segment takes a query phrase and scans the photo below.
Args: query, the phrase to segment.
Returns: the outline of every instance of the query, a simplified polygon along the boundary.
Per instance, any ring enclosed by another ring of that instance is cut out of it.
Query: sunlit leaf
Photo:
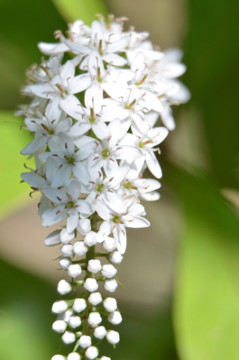
[[[20,153],[23,147],[29,142],[29,138],[24,130],[20,130],[21,120],[9,112],[0,112],[0,149],[1,157],[0,164],[1,168],[0,185],[0,217],[6,216],[9,211],[14,211],[15,208],[21,206],[23,198],[27,199],[27,192],[29,192],[29,186],[21,182],[20,173],[24,171],[24,167],[23,165],[26,160]],[[28,162],[29,165],[32,162]]]
[[[90,24],[95,18],[95,15],[98,14],[107,15],[107,8],[104,1],[102,0],[86,0],[88,1],[82,0],[53,0],[53,2],[63,17],[67,21],[73,21],[78,19],[82,19],[86,24]]]
[[[239,254],[239,223],[233,209],[221,196],[213,183],[201,176],[192,176],[174,169],[171,180],[182,201],[185,217],[185,225],[180,247],[176,285],[175,304],[175,326],[177,342],[181,360],[224,360],[228,358],[235,360],[239,358],[238,338],[239,328],[239,310],[238,306],[239,290],[238,282],[239,268],[238,258]]]

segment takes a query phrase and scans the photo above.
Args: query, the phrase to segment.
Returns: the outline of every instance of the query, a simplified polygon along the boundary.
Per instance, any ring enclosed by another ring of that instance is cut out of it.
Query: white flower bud
[[[82,272],[81,266],[78,264],[71,264],[68,269],[68,272],[69,276],[72,276],[70,277],[75,278],[81,274]]]
[[[98,355],[98,350],[95,346],[91,346],[86,350],[85,354],[87,358],[91,360],[95,359]]]
[[[117,251],[115,251],[111,253],[110,256],[110,261],[115,264],[120,264],[122,262],[123,258],[123,256]]]
[[[76,298],[78,299],[75,299],[73,306],[74,307],[72,307],[75,312],[79,313],[83,311],[87,306],[85,299],[80,298]]]
[[[81,324],[81,318],[78,316],[74,316],[74,315],[70,317],[68,321],[68,323],[72,328],[76,328],[80,326]]]
[[[111,280],[106,280],[104,284],[105,291],[106,290],[110,292],[114,292],[118,286],[117,281],[114,279],[109,279]]]
[[[80,218],[79,223],[77,228],[80,233],[80,234],[85,235],[91,230],[91,223],[89,219],[81,219]]]
[[[107,278],[111,278],[115,276],[117,272],[117,269],[111,264],[106,264],[104,265],[103,266],[103,267],[101,271],[102,275]]]
[[[88,232],[90,233],[87,233],[84,239],[84,243],[88,246],[90,247],[95,245],[97,242],[97,233],[96,233],[92,231]]]
[[[88,248],[84,243],[83,241],[78,241],[76,242],[75,243],[73,247],[74,251],[74,252],[76,255],[81,256],[85,255],[87,253],[88,249]]]
[[[67,324],[65,321],[61,320],[55,320],[57,321],[53,322],[52,327],[53,330],[59,333],[63,333],[66,330]]]
[[[54,302],[52,306],[52,312],[56,314],[59,314],[64,312],[64,310],[65,312],[68,306],[67,304],[64,300],[60,300],[55,302]]]
[[[116,299],[112,298],[113,297],[109,297],[105,299],[103,303],[104,307],[108,312],[112,312],[116,310],[117,308],[117,303]]]
[[[81,357],[78,353],[74,352],[73,352],[69,354],[68,353],[67,360],[80,360],[81,358]]]
[[[66,244],[73,240],[74,240],[75,236],[75,233],[74,232],[68,233],[66,228],[64,228],[60,233],[60,239],[63,244]]]
[[[62,256],[71,257],[73,256],[73,245],[69,244],[66,244],[62,246],[60,250],[62,251],[60,252],[64,255]]]
[[[59,294],[64,295],[68,293],[72,290],[72,288],[70,284],[70,283],[65,280],[60,280],[58,284],[57,289],[58,293],[61,293]]]
[[[70,344],[74,342],[75,340],[75,334],[72,332],[66,331],[62,336],[62,341],[66,344]]]
[[[111,252],[117,248],[117,243],[115,239],[111,237],[107,237],[104,241],[103,243],[103,247],[109,252]]]
[[[98,288],[98,284],[96,280],[97,279],[91,278],[87,278],[85,282],[84,283],[84,287],[87,291],[92,292],[96,291]]]
[[[68,322],[73,313],[72,310],[68,310],[64,313],[63,320],[66,322]]]
[[[64,356],[58,354],[54,355],[51,359],[52,360],[65,360],[66,358]]]
[[[112,344],[116,344],[120,341],[120,337],[118,332],[113,330],[112,330],[108,331],[108,332],[106,336],[108,342]]]
[[[117,325],[121,323],[122,321],[122,317],[119,311],[113,311],[115,312],[111,312],[108,316],[108,321],[114,325]]]
[[[93,292],[95,293],[91,293],[88,299],[88,300],[91,304],[95,306],[101,303],[102,301],[102,297],[100,293],[98,292]]]
[[[56,230],[54,231],[47,236],[44,241],[45,246],[52,246],[60,244],[61,240],[60,242],[60,230]]]
[[[94,331],[94,336],[99,339],[103,339],[105,336],[107,332],[104,326],[98,326],[100,327],[96,327]]]
[[[110,360],[112,359],[106,356],[103,356],[99,359],[102,360]]]
[[[71,264],[71,260],[67,257],[63,257],[59,260],[59,264],[62,269],[67,270],[70,264]]]
[[[79,344],[82,348],[86,348],[90,346],[91,344],[91,337],[86,335],[82,335],[79,340],[78,342]]]
[[[88,323],[93,327],[95,327],[99,325],[102,321],[102,319],[99,313],[97,312],[91,312],[89,315],[88,319]]]
[[[87,267],[88,271],[90,272],[95,273],[99,272],[101,269],[102,268],[101,263],[98,259],[92,259],[90,260],[89,261]]]

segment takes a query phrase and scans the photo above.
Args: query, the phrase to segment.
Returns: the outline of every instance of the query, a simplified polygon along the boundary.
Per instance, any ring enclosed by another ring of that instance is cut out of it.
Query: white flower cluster
[[[114,330],[107,330],[102,324],[102,316],[106,316],[109,323],[117,326],[122,320],[115,298],[102,296],[100,286],[110,293],[114,292],[118,286],[115,264],[121,263],[126,247],[126,227],[135,228],[147,227],[151,224],[144,218],[145,210],[140,199],[152,201],[159,199],[160,184],[156,179],[141,178],[146,167],[157,179],[163,175],[155,154],[159,151],[158,147],[175,125],[170,106],[188,101],[189,92],[176,78],[184,73],[186,67],[179,62],[181,55],[179,50],[163,52],[154,49],[146,32],[138,33],[132,29],[125,32],[123,28],[123,19],[110,18],[106,21],[102,19],[93,22],[90,28],[81,21],[77,21],[71,25],[66,37],[60,32],[55,33],[60,42],[52,44],[40,43],[39,47],[42,53],[50,57],[42,60],[41,66],[33,66],[28,74],[28,83],[24,88],[24,93],[32,99],[30,105],[23,107],[20,113],[25,115],[25,127],[34,134],[33,140],[22,150],[22,154],[35,157],[36,169],[22,174],[22,178],[35,190],[42,192],[39,210],[43,226],[50,226],[66,220],[62,228],[51,233],[44,241],[47,246],[61,244],[60,267],[68,272],[71,281],[61,280],[57,288],[59,295],[69,294],[77,286],[83,290],[78,298],[56,301],[51,310],[59,316],[53,324],[53,329],[62,334],[62,341],[67,344],[75,343],[74,350],[68,355],[67,360],[91,359],[111,360],[105,356],[99,358],[99,350],[94,344],[105,337],[111,344],[119,343],[119,334]],[[61,355],[54,355],[52,360],[67,359]],[[102,246],[100,254],[96,252],[96,247]],[[158,118],[162,125],[156,125]]]

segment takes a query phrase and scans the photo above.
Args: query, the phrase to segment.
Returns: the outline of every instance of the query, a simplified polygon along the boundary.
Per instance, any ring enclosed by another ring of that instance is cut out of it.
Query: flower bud
[[[65,280],[60,280],[58,284],[57,289],[58,293],[61,293],[59,294],[64,295],[68,293],[72,290],[70,283]]]

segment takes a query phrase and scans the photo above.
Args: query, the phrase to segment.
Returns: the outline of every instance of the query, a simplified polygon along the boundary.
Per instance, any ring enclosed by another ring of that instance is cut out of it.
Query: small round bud
[[[74,253],[79,256],[82,256],[86,254],[88,250],[88,248],[84,243],[83,241],[79,241],[75,242],[75,243],[73,247]]]
[[[89,219],[81,219],[80,218],[79,223],[77,228],[80,233],[80,234],[85,235],[91,230],[91,223]]]
[[[97,279],[91,278],[87,278],[85,282],[84,283],[84,287],[87,291],[92,292],[96,291],[98,288],[98,284],[96,280]]]
[[[102,319],[99,313],[97,312],[91,312],[89,315],[88,319],[88,323],[93,327],[95,327],[99,325],[102,321]]]
[[[86,335],[82,335],[79,340],[78,342],[79,344],[82,348],[86,348],[90,346],[91,344],[91,337]]]
[[[74,316],[74,315],[70,317],[68,321],[68,323],[71,327],[72,328],[76,328],[80,326],[81,324],[81,318],[78,316]]]
[[[59,294],[64,295],[68,293],[72,290],[72,288],[70,284],[70,283],[65,280],[60,280],[58,284],[57,289],[58,293],[61,293]]]
[[[66,331],[62,336],[62,341],[66,344],[70,344],[74,342],[75,340],[75,334],[72,332]]]
[[[91,360],[95,359],[98,355],[98,350],[95,346],[91,346],[86,350],[85,354],[87,358]]]
[[[78,276],[82,273],[82,269],[80,265],[78,264],[71,264],[68,269],[68,272],[69,276],[73,277],[71,278],[76,278]]]
[[[66,311],[67,307],[68,307],[67,303],[63,300],[59,300],[59,301],[54,302],[52,306],[52,312],[56,314],[59,314],[65,311]]]
[[[118,332],[113,330],[112,330],[108,331],[108,332],[106,336],[108,342],[112,344],[116,344],[120,341],[120,337]]]
[[[102,275],[107,278],[111,278],[115,276],[117,272],[117,269],[111,264],[106,264],[104,265],[103,266],[103,267],[101,271]]]
[[[115,312],[111,312],[108,316],[108,321],[114,325],[119,325],[122,321],[122,317],[119,311],[113,311]]]
[[[111,237],[107,237],[104,241],[103,243],[103,247],[109,252],[111,252],[117,248],[117,243],[115,239]]]
[[[99,359],[102,360],[110,360],[112,359],[106,356],[103,356]]]
[[[84,239],[84,243],[88,246],[90,247],[95,245],[97,242],[97,233],[92,231],[88,232],[90,233],[87,233]]]
[[[104,326],[98,326],[100,327],[96,327],[94,331],[94,336],[99,339],[103,339],[106,335],[107,332]]]
[[[53,322],[52,327],[53,330],[59,333],[63,333],[66,330],[67,324],[65,321],[61,320],[55,320],[57,321]]]
[[[73,313],[72,310],[67,310],[64,314],[63,319],[64,321],[68,322]]]
[[[72,307],[75,312],[79,313],[83,311],[87,306],[85,299],[80,298],[76,298],[78,299],[75,299],[73,306],[74,307]]]
[[[105,291],[106,290],[110,292],[114,292],[116,289],[118,285],[116,280],[114,279],[109,279],[111,280],[106,280],[104,284]]]
[[[67,257],[63,257],[59,260],[59,264],[62,269],[67,270],[70,264],[71,264],[71,260]]]
[[[56,230],[54,231],[47,236],[44,241],[45,246],[52,246],[60,244],[60,230]],[[60,354],[59,356],[61,356]]]
[[[65,360],[66,358],[64,356],[58,354],[54,355],[51,359],[52,360]]]
[[[104,307],[108,312],[112,312],[116,310],[117,308],[117,303],[116,299],[112,298],[113,297],[109,297],[105,299],[103,303]]]
[[[88,271],[90,272],[95,273],[99,272],[101,269],[102,268],[101,263],[98,259],[92,259],[90,260],[89,261],[87,267]]]
[[[91,293],[88,299],[88,300],[91,304],[95,306],[101,303],[102,301],[102,297],[100,293],[98,292],[93,292],[95,293]]]
[[[117,251],[115,251],[111,253],[110,256],[110,261],[115,264],[120,264],[122,262],[123,258],[123,256]]]
[[[75,236],[74,232],[69,233],[66,228],[65,228],[61,230],[60,235],[60,239],[62,243],[66,244],[73,240],[75,237]]]
[[[60,252],[64,255],[62,256],[71,257],[73,256],[73,245],[69,244],[66,244],[62,246],[60,250],[62,251]]]
[[[67,357],[67,360],[80,360],[81,358],[81,357],[78,353],[74,352],[70,353]]]

